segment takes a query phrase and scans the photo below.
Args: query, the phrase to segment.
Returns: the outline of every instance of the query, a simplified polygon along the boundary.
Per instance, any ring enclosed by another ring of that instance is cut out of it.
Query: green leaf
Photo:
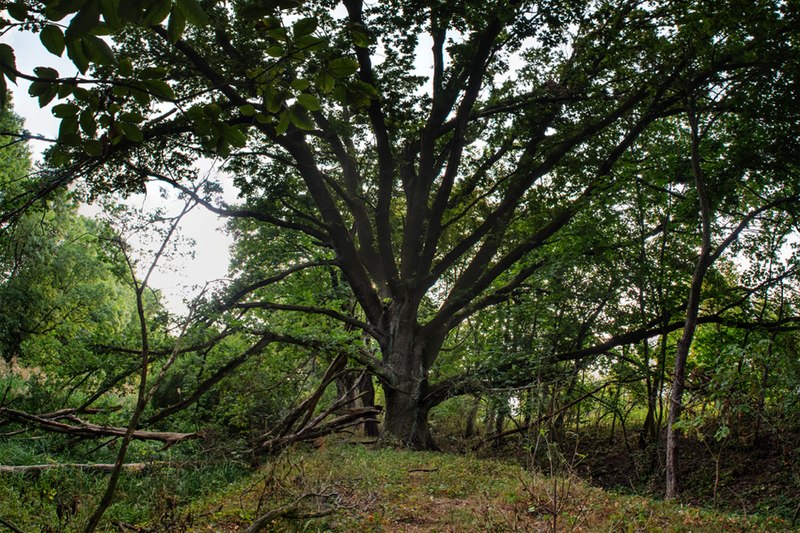
[[[162,67],[148,67],[141,70],[139,74],[139,79],[156,78],[162,78],[166,76],[167,70]]]
[[[39,95],[39,107],[43,107],[52,102],[58,93],[58,86],[51,84],[44,93]]]
[[[296,99],[298,104],[299,104],[304,108],[309,111],[319,111],[321,108],[320,102],[316,96],[306,93],[302,93],[297,95]]]
[[[340,103],[344,104],[347,99],[347,90],[344,84],[336,84],[332,90],[332,94],[335,100]]]
[[[222,109],[218,103],[212,102],[213,103],[206,104],[203,108],[203,112],[206,117],[216,120],[222,114]]]
[[[57,167],[63,166],[70,161],[71,155],[66,151],[60,147],[56,146],[49,153],[48,159],[50,163]]]
[[[242,105],[239,109],[240,113],[245,116],[248,117],[254,116],[256,114],[256,110],[254,106],[250,104]]]
[[[80,128],[87,136],[92,137],[96,136],[97,128],[97,123],[94,117],[94,113],[89,110],[85,110],[80,113],[79,120]]]
[[[177,0],[176,6],[180,8],[187,20],[191,23],[198,26],[205,26],[208,22],[208,17],[203,9],[196,0]]]
[[[186,25],[186,18],[182,11],[176,7],[173,7],[170,16],[167,29],[168,37],[171,43],[177,43],[182,36]]]
[[[112,94],[122,99],[127,98],[130,94],[130,88],[123,86],[117,85],[112,88]]]
[[[144,138],[143,134],[140,128],[134,124],[122,122],[119,125],[121,129],[124,136],[131,141],[137,143],[143,142]]]
[[[727,425],[723,425],[719,427],[714,436],[714,439],[719,442],[727,438],[730,434],[730,429]]]
[[[57,85],[57,94],[60,99],[64,99],[73,94],[76,89],[76,87],[72,85],[68,84],[62,84]]]
[[[52,68],[48,67],[39,66],[34,68],[34,72],[36,76],[42,79],[49,80],[54,80],[58,78],[58,71]]]
[[[147,90],[154,96],[162,100],[175,100],[175,95],[171,87],[163,80],[151,79],[147,79],[142,81]]]
[[[251,20],[258,19],[271,15],[275,11],[275,6],[263,5],[264,3],[255,4],[244,6],[240,9],[239,13],[242,18]]]
[[[288,109],[284,109],[280,114],[278,123],[275,128],[278,135],[282,135],[287,131],[290,124],[290,114]]]
[[[131,87],[131,94],[136,102],[142,107],[146,107],[150,104],[151,100],[151,95],[147,92],[137,87]]]
[[[276,113],[282,109],[284,102],[284,97],[280,92],[276,91],[270,91],[267,96],[265,104],[266,102],[267,111],[271,113]]]
[[[82,87],[74,87],[73,92],[75,99],[82,102],[87,103],[91,102],[93,96],[91,92],[86,89]]]
[[[169,14],[172,7],[172,0],[156,0],[150,4],[145,13],[144,22],[147,25],[156,25],[161,23]]]
[[[316,18],[311,17],[305,18],[299,20],[293,24],[293,34],[295,38],[296,38],[312,34],[316,30],[317,26],[317,22]]]
[[[137,112],[124,112],[126,113],[121,113],[118,117],[119,120],[123,122],[137,124],[142,122],[145,120],[141,113]]]
[[[267,34],[274,39],[282,41],[287,41],[287,34],[286,29],[282,27],[278,27],[268,31]]]
[[[318,76],[316,81],[316,85],[319,90],[323,93],[328,94],[333,90],[335,83],[335,78],[328,73],[323,73]]]
[[[72,2],[56,2],[52,1],[45,2],[45,7],[44,14],[46,19],[53,21],[60,21],[68,15],[79,11],[85,3],[80,1]]]
[[[18,21],[23,22],[27,19],[28,15],[28,10],[26,5],[20,2],[15,2],[7,5],[6,8],[10,16]]]
[[[372,43],[371,37],[367,34],[360,31],[353,30],[351,33],[354,43],[356,47],[364,48],[368,48]]]
[[[118,59],[118,68],[120,75],[125,76],[131,76],[133,73],[133,67],[130,58],[126,57],[121,57],[123,58]]]
[[[77,136],[78,130],[78,116],[71,116],[62,120],[59,127],[59,132],[58,137],[60,141]]]
[[[187,110],[185,114],[191,121],[203,120],[205,119],[205,115],[203,106],[199,105],[194,105]]]
[[[82,74],[85,74],[89,66],[89,60],[81,45],[82,40],[72,40],[66,39],[66,45],[67,55],[72,61]]]
[[[284,55],[285,49],[280,45],[275,44],[275,45],[270,46],[266,49],[266,53],[272,57],[280,57]]]
[[[64,35],[61,29],[54,25],[45,25],[40,34],[40,40],[47,50],[52,54],[61,57],[65,48],[65,42]]]
[[[295,105],[290,108],[289,115],[290,120],[297,128],[308,131],[314,129],[315,125],[303,108]]]
[[[91,33],[99,24],[100,11],[99,0],[88,0],[72,19],[65,33],[65,38],[68,43],[71,41],[75,42],[79,39]]]
[[[307,35],[296,39],[295,44],[296,48],[300,49],[306,52],[313,52],[318,51],[324,48],[326,43],[325,39],[311,35]]]
[[[104,147],[103,143],[97,140],[90,139],[85,141],[84,141],[82,146],[84,151],[89,155],[95,157],[99,157],[103,155]]]
[[[116,58],[114,53],[110,46],[102,39],[94,35],[87,35],[82,39],[84,50],[91,61],[97,64],[104,65],[112,65],[116,63]]]
[[[120,16],[120,0],[101,0],[100,10],[104,21],[107,27],[114,32],[118,31],[123,28],[124,22]]]
[[[223,136],[226,142],[235,147],[241,148],[246,145],[247,136],[243,131],[238,128],[225,125],[223,132]]]
[[[49,89],[50,83],[44,82],[32,82],[30,86],[28,92],[31,97],[38,97],[45,93]]]
[[[0,42],[0,69],[12,82],[16,82],[16,63],[13,49],[8,45]]]
[[[339,78],[345,78],[355,73],[359,68],[358,62],[353,59],[345,57],[337,58],[330,61],[328,67],[328,73],[333,76]]]
[[[77,115],[81,108],[77,105],[72,103],[63,103],[65,104],[60,104],[53,107],[52,112],[53,115],[58,118],[65,118]]]
[[[300,91],[306,90],[310,85],[310,81],[300,78],[302,79],[296,79],[291,82],[290,86],[294,89]]]
[[[359,92],[372,99],[378,98],[379,94],[375,87],[368,83],[364,82],[360,80],[356,80],[353,85],[353,89]]]

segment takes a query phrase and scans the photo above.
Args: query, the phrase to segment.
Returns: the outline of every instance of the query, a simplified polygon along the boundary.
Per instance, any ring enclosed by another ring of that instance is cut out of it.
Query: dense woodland
[[[441,452],[502,459],[557,479],[547,505],[528,503],[556,531],[573,476],[648,496],[777,517],[794,527],[800,513],[800,165],[800,11],[794,1],[439,1],[283,0],[27,0],[1,3],[0,32],[33,32],[46,54],[69,58],[71,72],[22,62],[20,51],[0,43],[0,271],[0,473],[7,487],[0,497],[0,525],[20,532],[20,522],[63,529],[191,529],[159,512],[137,514],[119,501],[148,487],[181,481],[169,516],[175,519],[190,502],[302,447],[342,439],[392,449]],[[175,313],[150,280],[180,249],[182,217],[194,209],[225,218],[233,243],[229,277],[187,296],[186,313]],[[33,162],[22,118],[14,114],[8,83],[21,85],[61,122],[41,161]],[[277,519],[320,519],[346,504],[309,510],[309,491],[288,504],[262,497],[248,530],[291,527]],[[143,194],[169,196],[171,207],[148,213],[129,200]],[[100,206],[98,217],[78,213],[85,202]]]

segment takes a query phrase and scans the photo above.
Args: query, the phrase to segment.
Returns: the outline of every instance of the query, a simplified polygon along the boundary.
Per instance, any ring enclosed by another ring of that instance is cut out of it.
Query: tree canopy
[[[58,142],[49,153],[52,170],[27,191],[3,198],[4,224],[48,191],[78,181],[93,194],[140,191],[151,181],[166,183],[235,223],[243,264],[240,281],[218,299],[216,321],[231,317],[283,327],[257,313],[327,317],[368,338],[348,354],[378,378],[385,394],[385,437],[416,448],[433,446],[428,427],[429,409],[446,399],[497,383],[513,386],[530,382],[533,369],[546,363],[582,360],[679,330],[699,244],[700,202],[706,195],[711,249],[742,256],[753,265],[752,276],[707,297],[699,321],[734,323],[750,295],[794,271],[782,252],[796,228],[797,188],[797,6],[788,2],[507,1],[446,3],[397,0],[372,4],[357,0],[218,3],[188,0],[9,3],[7,24],[37,32],[48,52],[68,55],[81,74],[68,78],[45,66],[22,73],[9,46],[0,44],[0,65],[6,78],[32,80],[30,91],[61,120]],[[531,335],[517,335],[516,350],[463,350],[463,333],[484,323],[493,329],[522,315]],[[336,296],[316,299],[280,291],[307,275]],[[224,177],[203,179],[197,165],[200,158],[224,159]],[[237,204],[225,205],[216,198],[228,175],[240,194]],[[707,195],[695,187],[698,167],[707,178]],[[784,269],[758,270],[764,261],[782,262]],[[766,253],[763,238],[776,237]],[[761,327],[783,327],[781,319]]]

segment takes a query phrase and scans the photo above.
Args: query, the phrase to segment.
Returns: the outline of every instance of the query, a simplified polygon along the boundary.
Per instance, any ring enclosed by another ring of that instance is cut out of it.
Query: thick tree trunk
[[[417,306],[410,304],[396,307],[389,323],[390,341],[382,348],[384,355],[384,363],[393,376],[392,382],[383,384],[386,405],[382,439],[385,443],[416,449],[436,449],[428,423],[428,415],[431,407],[428,398],[428,372],[441,344],[429,338],[423,339],[419,338],[416,319],[417,315]]]
[[[419,450],[436,449],[430,430],[428,422],[429,407],[420,401],[420,391],[424,388],[421,383],[406,379],[398,388],[383,387],[386,401],[386,412],[384,420],[382,440],[388,444],[401,446]],[[406,390],[411,390],[410,395]]]

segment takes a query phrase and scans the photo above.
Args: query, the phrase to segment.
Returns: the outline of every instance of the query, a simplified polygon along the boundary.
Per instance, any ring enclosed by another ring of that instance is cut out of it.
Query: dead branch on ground
[[[68,420],[76,425],[59,422],[53,419],[53,413],[49,414],[44,417],[6,408],[0,408],[0,418],[5,418],[14,421],[34,425],[44,430],[84,438],[96,438],[109,436],[122,437],[126,434],[126,428],[96,425],[83,421],[72,414],[59,414],[56,418],[63,420]],[[171,446],[185,440],[201,437],[200,433],[184,433],[135,430],[132,435],[135,440],[152,440],[162,442],[167,446]]]

